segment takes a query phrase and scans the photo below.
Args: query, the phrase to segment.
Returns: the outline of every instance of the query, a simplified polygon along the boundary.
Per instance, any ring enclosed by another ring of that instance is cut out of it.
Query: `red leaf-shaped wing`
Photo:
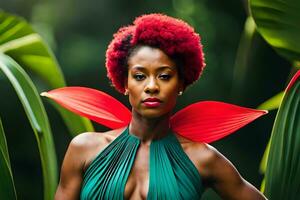
[[[211,101],[204,101],[190,105],[174,114],[171,119],[170,123],[173,131],[184,137],[185,137],[193,141],[209,143],[220,139],[230,134],[254,120],[259,117],[267,113],[267,111],[251,109],[230,104],[221,102]]]
[[[42,93],[41,96],[46,96],[52,99],[62,106],[73,112],[85,117],[98,123],[113,129],[122,127],[128,125],[131,119],[131,112],[120,102],[114,98],[109,95],[105,93],[94,89],[82,87],[65,87],[61,88]]]

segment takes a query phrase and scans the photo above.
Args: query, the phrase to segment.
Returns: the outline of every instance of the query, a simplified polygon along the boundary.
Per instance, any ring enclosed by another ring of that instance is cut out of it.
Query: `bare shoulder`
[[[113,140],[121,133],[122,129],[123,128],[119,129],[116,129],[104,132],[88,132],[82,133],[74,137],[70,143],[70,147],[73,148],[80,150],[86,150],[93,149],[96,147],[100,146],[105,145]]]
[[[198,170],[200,174],[203,179],[207,179],[210,177],[211,173],[211,169],[213,169],[213,165],[217,163],[221,158],[221,160],[226,159],[221,153],[219,153],[217,149],[216,149],[212,146],[206,143],[192,141],[185,138],[177,135],[177,137],[183,149],[190,159],[194,164]]]
[[[195,142],[183,137],[176,135],[184,151],[189,155],[190,155],[200,161],[204,164],[208,164],[212,162],[220,156],[222,155],[215,149],[215,148],[210,145],[206,143],[199,142]]]
[[[83,174],[89,164],[100,151],[122,132],[121,128],[116,130],[108,131],[103,133],[93,132],[88,132],[80,134],[73,138],[69,145],[68,149],[65,155],[63,163],[61,169],[60,177],[60,181],[56,192],[55,199],[79,199],[80,192],[80,188],[82,183]]]
[[[118,135],[122,133],[123,128],[119,128],[121,129],[116,129],[104,132],[88,132],[82,133],[73,138],[70,144],[68,149],[69,153],[77,155],[76,157],[81,161],[83,170],[84,172],[91,162],[96,156],[99,152],[103,150],[106,146],[114,140]]]
[[[191,152],[194,153],[202,164],[202,165],[209,166],[213,165],[217,160],[222,159],[226,159],[217,149],[210,145],[206,143],[192,142],[190,146]]]
[[[256,188],[245,180],[243,178],[239,173],[232,163],[224,156],[220,152],[210,145],[205,143],[200,143],[191,141],[185,138],[178,137],[179,141],[183,148],[186,154],[187,154],[198,170],[201,177],[203,181],[204,187],[208,188],[209,187],[213,188],[223,199],[266,199]]]

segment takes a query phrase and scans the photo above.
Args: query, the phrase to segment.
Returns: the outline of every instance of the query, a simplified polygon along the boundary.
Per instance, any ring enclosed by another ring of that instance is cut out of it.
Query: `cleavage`
[[[147,145],[140,144],[136,153],[135,159],[129,175],[125,186],[125,190],[124,195],[125,199],[147,199],[147,195],[149,190],[149,165],[150,147],[151,146]]]

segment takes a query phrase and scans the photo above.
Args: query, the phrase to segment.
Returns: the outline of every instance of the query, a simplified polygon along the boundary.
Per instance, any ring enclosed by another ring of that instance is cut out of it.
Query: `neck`
[[[170,113],[169,113],[158,118],[145,118],[138,113],[133,110],[132,111],[132,117],[131,121],[129,125],[129,132],[139,138],[140,138],[141,142],[145,144],[150,144],[152,140],[156,140],[162,138],[168,134],[170,127],[169,128]]]

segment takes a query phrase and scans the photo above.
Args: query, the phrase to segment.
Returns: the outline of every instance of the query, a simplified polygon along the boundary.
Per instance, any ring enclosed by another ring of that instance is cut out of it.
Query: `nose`
[[[149,80],[146,84],[145,89],[145,91],[147,94],[152,93],[158,93],[159,91],[159,87],[156,80],[154,79],[156,78],[149,78]]]

